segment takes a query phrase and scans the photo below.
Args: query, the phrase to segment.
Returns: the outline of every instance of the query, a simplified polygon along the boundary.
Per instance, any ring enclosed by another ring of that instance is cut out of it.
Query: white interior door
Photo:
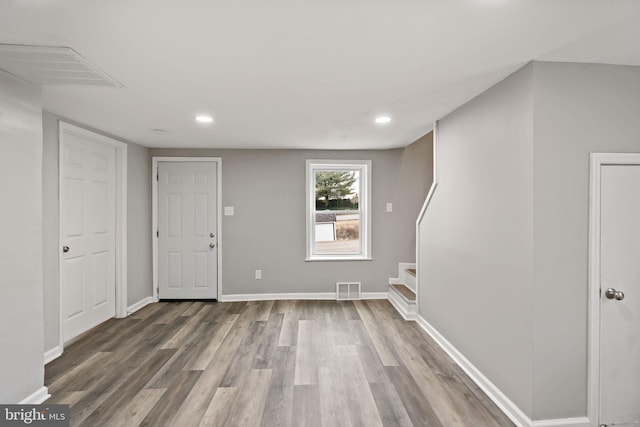
[[[601,290],[600,313],[600,424],[627,426],[640,424],[640,165],[603,165],[601,171],[601,251],[600,284]]]
[[[63,336],[65,342],[75,337],[115,315],[115,185],[116,175],[115,170],[116,152],[114,148],[84,138],[78,135],[66,134],[61,143],[60,217],[61,255],[61,313]]]
[[[158,162],[158,294],[160,299],[217,299],[217,166],[216,162],[164,162]]]

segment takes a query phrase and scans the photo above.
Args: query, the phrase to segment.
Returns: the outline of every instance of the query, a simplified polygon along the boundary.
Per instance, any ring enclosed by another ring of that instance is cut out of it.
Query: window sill
[[[359,256],[315,256],[313,257],[309,257],[305,259],[305,262],[329,261],[333,262],[338,261],[373,261],[373,259],[369,257]]]

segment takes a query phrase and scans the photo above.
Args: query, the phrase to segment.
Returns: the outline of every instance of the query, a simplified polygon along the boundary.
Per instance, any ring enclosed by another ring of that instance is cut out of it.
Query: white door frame
[[[58,263],[59,269],[58,283],[59,291],[59,349],[62,354],[64,344],[62,298],[62,264],[63,260],[61,247],[63,238],[61,234],[62,228],[62,188],[63,178],[62,174],[63,166],[63,155],[66,142],[65,135],[74,135],[115,149],[116,172],[115,195],[115,241],[115,317],[122,318],[127,316],[127,144],[68,123],[59,120],[59,189],[58,193],[59,215],[58,251],[59,255]]]
[[[598,426],[599,420],[600,382],[600,305],[601,301],[600,290],[600,259],[601,253],[600,230],[601,188],[601,168],[605,165],[640,165],[640,153],[590,153],[590,204],[589,227],[589,308],[588,320],[589,324],[588,371],[588,400],[587,414],[592,426]]]
[[[155,303],[159,300],[158,293],[158,191],[158,164],[161,162],[212,162],[216,163],[216,173],[217,187],[216,191],[217,213],[216,235],[217,235],[217,300],[220,301],[222,294],[222,229],[221,225],[222,219],[222,157],[158,157],[154,156],[152,159],[152,232],[153,292],[153,299]]]

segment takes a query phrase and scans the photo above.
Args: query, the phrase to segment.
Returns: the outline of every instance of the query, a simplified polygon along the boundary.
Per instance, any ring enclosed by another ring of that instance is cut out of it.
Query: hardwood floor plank
[[[376,405],[359,357],[355,346],[337,346],[336,351],[339,362],[334,365],[340,376],[343,380],[346,387],[346,392],[345,396],[348,403],[349,412],[352,425],[367,427],[382,426],[382,422],[378,413]]]
[[[320,402],[321,424],[325,427],[348,427],[352,426],[349,413],[348,403],[346,398],[348,390],[344,380],[336,366],[330,367],[321,367],[319,370],[319,392]]]
[[[221,383],[221,387],[238,387],[242,382],[254,364],[257,352],[263,338],[266,325],[265,322],[252,322],[249,326],[245,337],[240,346],[238,346],[235,356],[229,366]]]
[[[157,403],[166,390],[164,389],[142,389],[129,403],[124,405],[118,412],[117,416],[109,422],[109,426],[117,427],[138,426]]]
[[[236,398],[238,389],[234,387],[222,387],[217,389],[209,406],[204,416],[199,424],[202,427],[225,427],[228,419],[230,410]]]
[[[396,356],[388,342],[388,338],[380,331],[374,315],[363,301],[355,301],[355,306],[362,320],[364,326],[384,366],[399,366]]]
[[[272,374],[272,369],[252,369],[247,375],[243,384],[238,393],[225,424],[227,426],[247,427],[252,426],[260,426],[262,419]]]
[[[253,369],[269,369],[273,368],[273,361],[283,323],[284,314],[278,313],[271,313],[266,323],[264,332],[256,352],[255,361],[253,365]]]
[[[403,366],[394,367],[394,366],[384,368],[389,379],[398,393],[409,416],[412,422],[416,426],[422,426],[445,427],[438,417],[408,370]]]
[[[513,426],[507,417],[417,324],[403,321],[393,307],[385,300],[353,301],[281,301],[225,303],[204,301],[166,302],[148,305],[127,319],[112,319],[99,326],[68,347],[60,358],[46,366],[45,383],[52,394],[50,402],[70,404],[71,426],[159,426],[186,427],[202,425],[237,426],[261,425],[265,427],[310,425],[337,426],[426,426],[441,427]]]
[[[318,368],[316,362],[316,355],[313,346],[313,339],[312,335],[314,327],[314,320],[299,320],[298,325],[298,333],[296,351],[295,376],[295,385],[303,385],[318,384]]]
[[[177,425],[174,420],[176,414],[202,373],[202,371],[182,371],[175,379],[174,381],[157,402],[151,410],[139,425],[141,426],[158,427],[162,426],[173,427]]]
[[[375,401],[383,426],[388,427],[412,427],[413,425],[404,405],[402,400],[393,386],[389,381],[384,382],[378,382],[370,384],[371,391]]]
[[[237,314],[226,314],[220,323],[215,323],[210,325],[209,334],[211,336],[208,342],[193,359],[186,364],[185,369],[190,370],[204,370],[211,362],[214,356],[224,341],[225,338],[237,320],[239,315]]]
[[[269,301],[264,301],[254,302],[258,305],[258,309],[255,317],[255,321],[265,321],[269,320],[269,317],[271,313],[274,302],[273,299]]]
[[[135,397],[139,392],[164,364],[171,358],[176,350],[160,350],[152,355],[148,361],[139,368],[120,386],[85,419],[82,425],[87,427],[103,425],[108,425],[113,418],[118,415],[118,411]]]
[[[282,327],[279,335],[278,346],[294,346],[297,344],[298,326],[298,317],[296,313],[290,312],[284,312]]]
[[[179,331],[168,339],[161,347],[161,349],[165,349],[178,348],[184,340],[194,332],[200,325],[203,318],[207,316],[211,308],[211,305],[197,305],[195,304],[191,307],[197,307],[198,311],[193,315],[188,315],[184,314],[185,317],[189,317],[189,319]],[[192,309],[187,311],[193,311]]]
[[[295,367],[296,349],[291,347],[278,347],[275,352],[271,379],[261,425],[265,427],[280,426],[293,426],[292,414],[293,406],[293,399],[295,372]]]
[[[292,419],[295,420],[295,425],[298,427],[318,427],[322,426],[321,418],[320,397],[319,385],[294,385],[294,398]]]

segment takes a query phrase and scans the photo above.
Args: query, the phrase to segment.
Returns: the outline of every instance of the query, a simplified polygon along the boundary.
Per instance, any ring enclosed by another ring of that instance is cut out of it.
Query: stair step
[[[410,269],[405,269],[406,273],[407,272],[414,277],[416,277],[416,269],[414,268],[408,268]]]
[[[392,284],[391,286],[407,300],[410,301],[415,302],[416,300],[416,296],[415,292],[405,285],[403,284]]]

